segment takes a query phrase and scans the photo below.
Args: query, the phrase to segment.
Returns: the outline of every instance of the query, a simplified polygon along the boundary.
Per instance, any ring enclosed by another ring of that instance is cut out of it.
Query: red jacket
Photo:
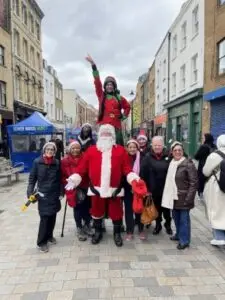
[[[102,120],[98,123],[102,125],[103,124],[110,124],[116,128],[117,129],[121,129],[121,121],[127,118],[129,114],[130,110],[130,105],[128,101],[122,96],[117,96],[121,99],[119,101],[115,96],[111,95],[108,94],[106,98],[105,104],[104,113]],[[104,93],[101,80],[100,79],[99,73],[96,69],[93,73],[94,77],[94,83],[97,97],[98,97],[99,106],[101,106],[103,101]],[[121,119],[121,116],[121,108],[123,111],[123,115]]]

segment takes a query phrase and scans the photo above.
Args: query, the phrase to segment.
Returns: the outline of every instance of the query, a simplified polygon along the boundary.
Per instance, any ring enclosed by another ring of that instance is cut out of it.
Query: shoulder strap
[[[222,151],[218,150],[214,153],[220,154],[219,155],[224,159],[225,159],[225,155]]]

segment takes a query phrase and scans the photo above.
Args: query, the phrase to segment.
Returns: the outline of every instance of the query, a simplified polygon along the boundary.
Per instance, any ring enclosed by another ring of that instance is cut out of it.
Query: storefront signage
[[[24,131],[24,132],[29,131],[44,131],[48,128],[44,126],[36,126],[38,127],[32,126],[20,126],[18,127],[13,127],[13,131],[15,132],[19,132]]]
[[[160,125],[167,122],[167,114],[163,114],[163,115],[156,116],[154,120],[155,125]]]

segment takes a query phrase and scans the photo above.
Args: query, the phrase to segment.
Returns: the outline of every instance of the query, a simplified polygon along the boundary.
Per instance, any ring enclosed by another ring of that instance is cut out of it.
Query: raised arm
[[[100,103],[103,97],[103,90],[102,83],[100,77],[99,72],[96,65],[94,61],[90,55],[89,54],[86,58],[87,61],[91,64],[93,73],[95,89],[97,97]]]

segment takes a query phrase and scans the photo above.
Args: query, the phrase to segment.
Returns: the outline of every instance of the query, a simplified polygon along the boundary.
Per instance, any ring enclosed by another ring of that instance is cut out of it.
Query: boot
[[[99,244],[102,239],[103,235],[102,234],[102,219],[95,219],[94,222],[94,226],[95,232],[93,236],[92,237],[92,244]]]
[[[161,232],[162,228],[162,227],[161,223],[158,223],[157,221],[156,226],[153,232],[153,235],[157,235]]]
[[[114,227],[114,240],[115,244],[117,247],[121,247],[123,244],[123,240],[121,236],[121,226],[122,222],[120,221],[113,221]]]
[[[164,225],[165,229],[166,229],[166,233],[169,235],[172,235],[173,233],[172,229],[171,228],[171,222],[170,221],[166,221]]]

